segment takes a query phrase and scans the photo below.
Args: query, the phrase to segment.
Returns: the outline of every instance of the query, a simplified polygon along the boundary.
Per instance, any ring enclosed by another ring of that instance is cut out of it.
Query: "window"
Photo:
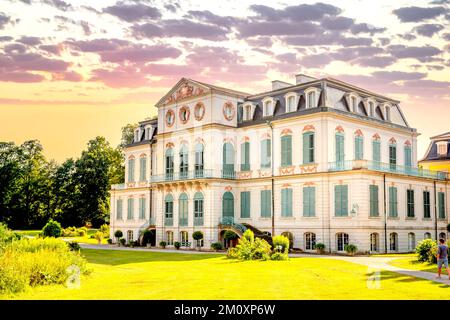
[[[362,160],[363,158],[364,148],[363,141],[363,137],[361,136],[355,136],[355,160]]]
[[[370,251],[373,252],[378,252],[379,244],[379,237],[378,233],[374,233],[370,234]]]
[[[415,214],[414,207],[414,190],[410,189],[408,189],[407,192],[407,217],[412,218],[413,218]]]
[[[395,187],[389,187],[389,217],[398,217],[398,209],[397,192],[397,188]]]
[[[234,148],[232,144],[230,143],[224,143],[223,148],[223,156],[222,177],[224,178],[234,178]]]
[[[446,156],[447,154],[448,145],[447,141],[439,141],[441,142],[437,142],[438,154],[440,156]]]
[[[123,208],[123,201],[122,199],[118,199],[117,202],[116,214],[116,218],[117,220],[121,220],[123,216],[122,214]]]
[[[292,164],[292,136],[290,135],[286,135],[281,137],[281,166],[284,167],[291,166]]]
[[[314,132],[307,132],[303,133],[303,164],[307,164],[314,163],[315,161],[314,153],[315,143],[315,136]]]
[[[262,218],[266,218],[271,217],[272,212],[271,207],[271,190],[261,190],[261,216]]]
[[[250,144],[249,142],[245,142],[241,144],[241,171],[249,171],[250,169]]]
[[[369,113],[370,117],[374,117],[374,104],[371,100],[369,103]]]
[[[204,148],[203,144],[199,143],[195,145],[195,170],[194,175],[195,173],[195,178],[203,177],[204,163]]]
[[[290,188],[283,188],[285,189],[281,189],[281,216],[284,217],[292,217],[293,190]]]
[[[133,232],[132,230],[128,230],[127,233],[127,237],[128,243],[132,242],[133,240]]]
[[[370,216],[373,217],[378,217],[379,215],[379,200],[378,196],[379,194],[377,185],[370,185]]]
[[[186,193],[182,193],[179,197],[179,209],[178,207],[179,215],[179,226],[187,226],[188,224],[188,197]]]
[[[307,94],[307,108],[312,108],[316,107],[316,92],[312,91]]]
[[[308,232],[306,233],[305,234],[305,250],[315,250],[316,242],[316,237],[315,233]]]
[[[405,157],[404,161],[405,161],[404,163],[407,168],[412,166],[412,153],[411,146],[407,145],[404,148],[404,157]]]
[[[180,234],[180,238],[181,246],[186,247],[190,246],[189,245],[188,240],[188,232],[186,231],[181,231]]]
[[[431,239],[431,233],[427,232],[424,234],[424,239]]]
[[[335,142],[336,154],[335,152],[336,166],[339,168],[343,168],[344,166],[345,157],[344,150],[344,135],[341,133],[336,133],[335,138]]]
[[[415,238],[415,234],[413,233],[409,233],[408,236],[408,250],[409,252],[413,252],[415,249],[416,245]]]
[[[265,139],[261,141],[261,167],[262,169],[266,169],[271,167],[271,140],[269,139]]]
[[[128,161],[128,182],[134,182],[135,170],[135,160],[134,158],[130,158]]]
[[[149,140],[151,136],[150,137],[151,128],[145,128],[145,140]]]
[[[250,191],[244,191],[240,193],[241,197],[241,218],[250,218]]]
[[[147,158],[146,156],[142,156],[141,158],[140,156],[140,180],[138,181],[146,181],[146,170]]]
[[[173,197],[171,194],[167,194],[165,198],[165,226],[172,226],[173,224]]]
[[[186,145],[182,145],[179,155],[180,161],[179,167],[180,175],[180,179],[187,179],[188,177],[188,149]]]
[[[386,121],[390,122],[391,120],[391,111],[390,107],[387,106],[385,110],[386,120]]]
[[[273,105],[273,101],[271,100],[266,100],[263,104],[264,106],[263,111],[263,115],[264,117],[271,116],[273,112],[272,111]]]
[[[222,201],[222,217],[233,218],[234,218],[234,197],[232,193],[228,191],[224,193]]]
[[[145,220],[146,204],[145,199],[146,198],[142,197],[140,198],[139,199],[139,219],[143,220],[144,218]]]
[[[251,120],[252,106],[250,105],[246,105],[244,108],[244,121],[246,121]]]
[[[342,216],[348,216],[348,186],[346,185],[336,185],[335,188],[335,216],[339,217]]]
[[[166,180],[173,180],[174,167],[173,150],[174,149],[170,148],[166,150],[165,161],[165,168]]]
[[[379,164],[381,161],[381,144],[379,140],[373,140],[372,143],[372,156],[374,164],[374,165],[379,166]]]
[[[391,144],[390,146],[389,144],[389,158],[390,170],[395,171],[396,171],[397,157],[397,148],[395,144]]]
[[[166,237],[167,245],[173,245],[174,241],[174,236],[172,231],[167,231],[166,233]]]
[[[439,234],[439,239],[444,239],[444,241],[447,237],[446,238],[446,233],[443,232]]]
[[[304,187],[303,190],[303,216],[306,217],[314,217],[315,215],[315,187]]]
[[[446,216],[445,211],[445,196],[444,192],[439,192],[438,195],[438,215],[439,219],[445,219]]]
[[[286,112],[291,112],[296,111],[295,103],[296,97],[292,95],[288,97],[287,100]]]
[[[133,220],[134,218],[134,199],[132,198],[128,198],[127,219],[129,220]]]
[[[423,192],[423,196],[424,214],[424,218],[431,218],[431,214],[430,197],[430,193],[429,191],[425,191]]]
[[[200,192],[196,192],[194,196],[194,226],[203,226],[204,221],[203,220],[204,202],[204,198],[202,193]]]
[[[138,129],[136,130],[135,131],[134,142],[139,142],[140,140],[140,130]]]
[[[398,237],[397,233],[390,233],[390,250],[393,251],[397,251],[398,249]]]
[[[352,111],[356,113],[357,111],[357,98],[355,96],[351,96],[351,105]]]
[[[345,250],[345,246],[348,245],[349,241],[349,237],[348,234],[344,233],[338,233],[337,236],[337,251],[343,251]]]

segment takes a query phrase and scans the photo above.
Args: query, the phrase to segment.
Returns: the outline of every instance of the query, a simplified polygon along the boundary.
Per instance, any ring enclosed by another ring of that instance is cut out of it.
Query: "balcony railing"
[[[122,190],[126,188],[126,187],[125,183],[121,183],[123,184],[112,184],[111,187],[112,190]]]
[[[243,225],[235,221],[234,217],[221,217],[219,221],[219,225],[225,226],[229,226],[234,228],[239,231],[243,233],[245,232],[247,228]]]
[[[196,170],[179,172],[171,173],[167,173],[159,175],[155,175],[151,176],[151,182],[155,183],[156,182],[176,181],[185,180],[199,179],[208,178],[214,178],[235,179],[236,175],[235,171],[205,169],[204,169],[202,170]]]

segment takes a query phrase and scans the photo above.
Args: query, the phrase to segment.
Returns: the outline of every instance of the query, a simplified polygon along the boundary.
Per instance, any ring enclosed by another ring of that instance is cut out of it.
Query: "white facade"
[[[328,252],[342,251],[345,243],[355,244],[360,252],[404,252],[413,250],[416,243],[426,237],[442,237],[448,223],[449,191],[447,175],[417,169],[417,132],[408,125],[396,101],[333,79],[312,80],[294,85],[277,87],[274,91],[256,95],[249,95],[183,78],[158,104],[158,120],[142,122],[134,141],[125,150],[125,184],[113,186],[111,193],[111,234],[120,229],[126,238],[138,239],[140,232],[147,228],[156,230],[156,246],[162,239],[172,245],[172,239],[193,247],[192,232],[203,231],[204,245],[208,249],[213,242],[221,241],[225,229],[239,231],[248,226],[277,235],[288,231],[293,237],[294,247],[306,250],[313,249],[309,240],[314,233],[315,243],[324,243]],[[424,192],[429,192],[429,204],[424,209]],[[407,204],[407,190],[414,190],[414,195],[410,192],[409,211]],[[390,188],[395,188],[397,197],[395,201]],[[243,152],[243,143],[250,147],[248,152]],[[145,128],[153,128],[144,135]],[[315,143],[304,142],[311,138]],[[130,207],[134,214],[127,213]]]

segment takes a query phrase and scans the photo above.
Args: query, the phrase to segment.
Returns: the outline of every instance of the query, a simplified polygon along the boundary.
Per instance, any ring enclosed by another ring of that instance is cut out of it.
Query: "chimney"
[[[293,86],[292,84],[285,82],[277,80],[275,80],[271,82],[272,84],[272,91],[288,87]]]
[[[313,81],[318,79],[304,74],[298,74],[294,77],[296,78],[296,84],[302,84],[308,82],[310,82]]]

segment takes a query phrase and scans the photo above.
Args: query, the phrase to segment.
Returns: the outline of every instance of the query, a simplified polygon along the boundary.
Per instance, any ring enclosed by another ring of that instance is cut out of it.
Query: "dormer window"
[[[144,138],[145,140],[149,140],[151,138],[152,128],[153,127],[145,127],[145,133]]]
[[[139,142],[140,140],[140,129],[136,129],[138,130],[135,130],[134,142]]]
[[[374,116],[374,103],[371,101],[370,100],[368,104],[369,106],[369,116],[372,117]]]
[[[376,102],[373,98],[369,97],[363,100],[363,102],[369,117],[375,117],[375,114]]]
[[[298,98],[297,94],[292,92],[285,95],[286,105],[286,113],[291,112],[293,112],[297,110],[297,104]]]
[[[320,89],[316,88],[309,88],[305,90],[306,106],[306,108],[314,108],[318,106],[318,100],[320,92]]]
[[[263,107],[263,117],[273,116],[275,102],[273,98],[269,97],[262,99]]]
[[[448,143],[445,141],[439,141],[441,142],[437,142],[438,155],[441,156],[446,156],[448,151]]]
[[[253,119],[253,115],[255,107],[256,106],[252,103],[247,103],[243,105],[243,121],[249,121]]]
[[[351,105],[352,111],[356,113],[357,111],[357,100],[355,96],[351,96]]]
[[[385,117],[386,121],[390,122],[391,120],[391,107],[388,105],[386,105],[385,108]]]

